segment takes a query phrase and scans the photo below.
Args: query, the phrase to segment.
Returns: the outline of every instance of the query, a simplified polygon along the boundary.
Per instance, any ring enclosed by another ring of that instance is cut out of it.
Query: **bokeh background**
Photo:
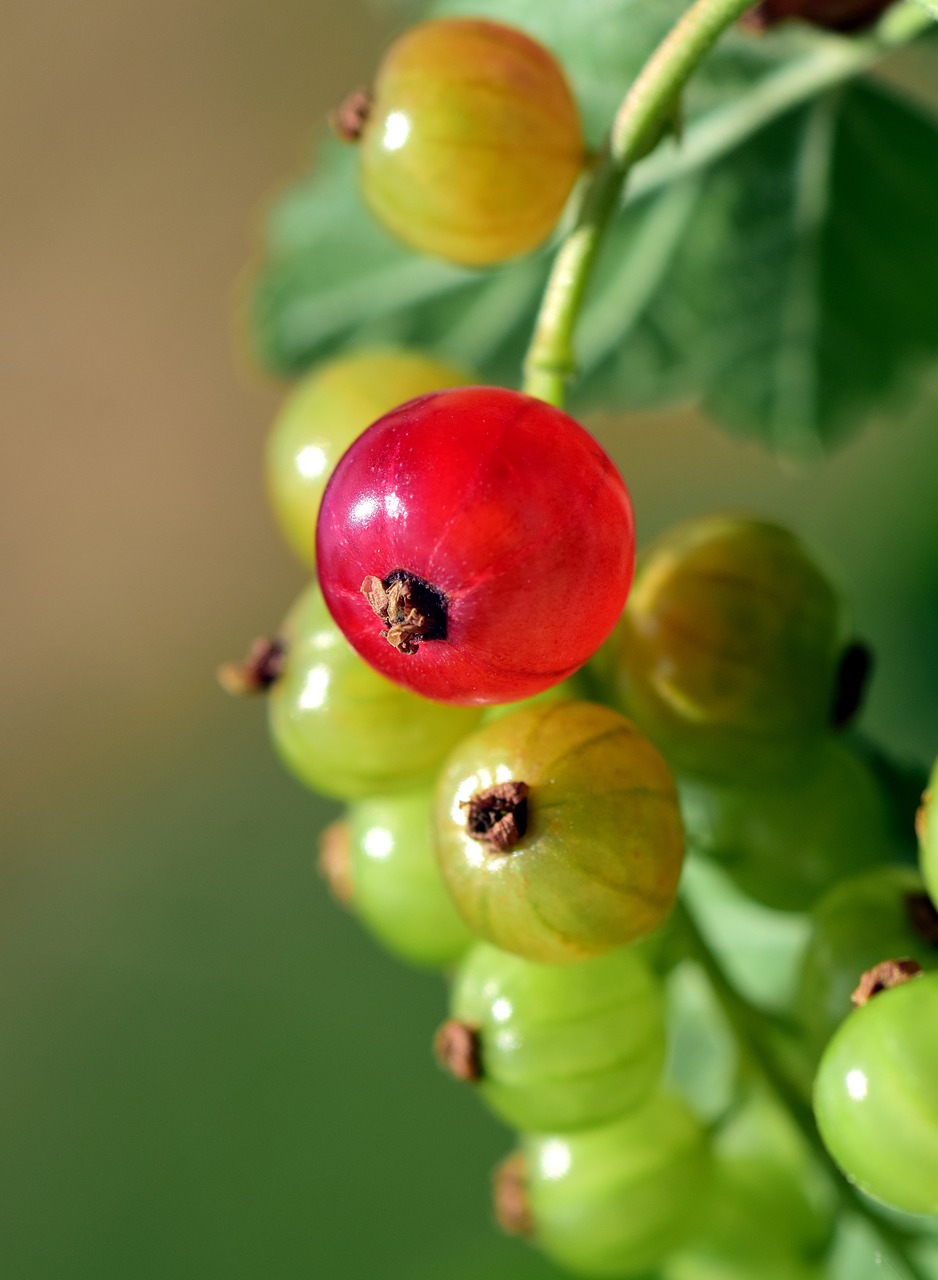
[[[281,773],[268,750],[261,706],[229,703],[213,683],[215,665],[274,627],[303,582],[266,513],[260,478],[261,442],[280,393],[251,369],[238,328],[239,294],[263,209],[278,185],[307,162],[323,112],[368,75],[395,19],[360,0],[82,0],[6,0],[0,39],[0,381],[4,554],[2,700],[3,836],[0,897],[0,1268],[4,1280],[293,1280],[300,1277],[474,1280],[484,1272],[509,1280],[557,1274],[489,1230],[487,1178],[510,1138],[436,1071],[427,1045],[444,1007],[442,984],[388,961],[329,900],[314,871],[315,835],[332,811]],[[938,425],[934,386],[899,426],[879,422],[829,462],[805,473],[782,468],[755,448],[730,441],[691,412],[592,423],[627,476],[644,538],[678,518],[724,506],[762,511],[796,524],[835,568],[879,662],[864,725],[900,756],[927,762],[938,749]]]

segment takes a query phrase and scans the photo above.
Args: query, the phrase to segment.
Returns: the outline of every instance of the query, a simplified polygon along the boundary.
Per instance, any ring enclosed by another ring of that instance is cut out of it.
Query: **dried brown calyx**
[[[526,1169],[523,1154],[516,1152],[503,1161],[496,1169],[493,1178],[493,1206],[496,1219],[501,1228],[508,1234],[529,1237],[533,1235],[535,1226],[527,1189]]]
[[[522,781],[513,781],[496,785],[473,795],[468,801],[461,802],[462,807],[467,810],[466,830],[471,837],[494,851],[501,853],[510,850],[526,833],[528,818],[528,798],[530,791],[528,784]]]
[[[384,625],[385,639],[403,654],[417,654],[421,642],[445,639],[447,634],[447,599],[443,593],[420,577],[405,570],[397,569],[382,580],[373,575],[365,578],[360,589],[374,612]]]
[[[905,903],[907,917],[912,928],[919,937],[932,946],[938,947],[938,910],[927,893],[914,893],[906,896]]]
[[[863,974],[859,984],[852,994],[851,999],[855,1007],[862,1007],[877,995],[884,991],[902,985],[920,975],[922,971],[918,963],[911,959],[903,959],[883,961]]]
[[[318,871],[337,901],[344,905],[350,905],[354,896],[354,889],[351,873],[351,835],[348,822],[342,819],[338,819],[327,826],[321,834],[319,841]]]
[[[368,89],[358,88],[348,95],[341,104],[329,113],[329,124],[334,134],[343,142],[353,144],[359,141],[369,118],[373,105],[372,95]]]
[[[441,1025],[435,1036],[433,1046],[435,1055],[441,1067],[457,1080],[469,1083],[477,1083],[483,1075],[480,1037],[477,1029],[455,1019],[449,1019]]]
[[[763,31],[789,20],[802,20],[827,29],[847,33],[861,30],[876,21],[895,0],[763,0],[747,13],[742,20],[742,25],[750,30]]]
[[[218,668],[217,679],[227,693],[242,696],[266,692],[281,676],[286,653],[286,643],[280,638],[259,638],[253,643],[245,660],[239,663],[227,663]]]

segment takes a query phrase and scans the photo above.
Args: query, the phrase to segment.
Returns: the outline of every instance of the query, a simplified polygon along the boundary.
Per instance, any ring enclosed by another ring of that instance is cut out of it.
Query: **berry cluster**
[[[335,893],[392,953],[450,977],[449,1015],[434,1039],[438,1061],[522,1137],[495,1177],[495,1216],[576,1274],[608,1278],[657,1273],[669,1280],[820,1277],[835,1232],[837,1201],[869,1214],[835,1173],[811,1123],[810,1080],[818,1127],[833,1160],[864,1192],[902,1211],[938,1215],[938,825],[925,800],[918,814],[922,878],[901,862],[903,811],[876,756],[848,730],[869,668],[830,579],[799,539],[773,522],[736,515],[695,519],[646,546],[633,573],[634,533],[628,490],[596,440],[556,406],[517,391],[472,385],[469,376],[413,351],[376,349],[337,359],[308,375],[290,395],[268,441],[268,489],[286,541],[316,574],[273,640],[257,642],[246,663],[223,670],[228,688],[267,693],[273,746],[300,781],[348,806],[321,841],[321,869]],[[337,114],[336,128],[360,145],[363,192],[375,215],[415,247],[462,263],[491,264],[533,248],[551,232],[585,160],[576,107],[554,58],[523,34],[484,20],[442,20],[418,26],[390,48],[371,93],[354,95]],[[686,852],[756,904],[807,917],[809,938],[789,1005],[778,1019],[735,992],[677,891]],[[728,1108],[708,1116],[680,1086],[689,1069],[677,984],[686,969],[702,971],[740,1045]]]

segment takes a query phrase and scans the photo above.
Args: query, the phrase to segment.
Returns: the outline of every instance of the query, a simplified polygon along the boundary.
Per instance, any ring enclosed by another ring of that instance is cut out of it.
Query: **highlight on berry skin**
[[[440,771],[436,794],[437,852],[443,875],[463,917],[478,935],[506,951],[542,963],[583,961],[646,936],[659,927],[672,908],[683,859],[684,837],[673,778],[663,758],[634,725],[609,708],[582,701],[560,701],[528,707],[487,724],[456,747]],[[512,835],[494,842],[485,824],[475,825],[473,816],[495,791],[500,823],[512,813]],[[524,803],[523,824],[513,813]]]
[[[635,948],[621,948],[574,965],[538,964],[480,942],[465,955],[453,978],[449,1018],[438,1032],[437,1055],[450,1073],[475,1085],[482,1100],[513,1127],[531,1132],[566,1132],[594,1126],[636,1109],[650,1096],[662,1076],[666,1047],[664,995]],[[468,1057],[461,1047],[468,1036],[474,1046],[468,1075],[462,1068]]]
[[[865,991],[875,993],[847,1017],[824,1051],[814,1084],[814,1110],[821,1136],[832,1156],[848,1178],[869,1195],[892,1208],[911,1214],[938,1215],[938,1036],[938,973],[923,974],[912,962],[879,966]]]
[[[309,568],[315,568],[315,526],[322,494],[338,459],[363,431],[386,412],[411,399],[439,389],[465,385],[473,380],[463,371],[418,351],[392,347],[369,347],[324,362],[299,379],[288,392],[268,434],[265,456],[266,485],[271,508],[282,536],[297,558]]]
[[[587,160],[577,106],[560,65],[548,50],[516,28],[483,18],[443,18],[412,27],[386,51],[370,91],[354,93],[332,118],[338,135],[360,148],[362,194],[377,220],[416,250],[468,266],[490,266],[533,250],[550,235]]]
[[[428,698],[467,705],[504,703],[532,697],[569,677],[586,662],[612,630],[627,598],[634,562],[634,523],[628,490],[613,463],[592,436],[569,415],[533,397],[498,387],[466,387],[425,396],[399,407],[372,425],[342,456],[324,493],[317,528],[317,560],[323,595],[334,619],[356,652],[385,676]]]
[[[352,650],[330,617],[317,584],[313,583],[301,594],[281,627],[282,656],[277,676],[266,692],[272,744],[285,765],[298,779],[315,791],[348,801],[410,790],[430,780],[449,750],[479,721],[478,709],[449,706],[424,699],[379,675]]]

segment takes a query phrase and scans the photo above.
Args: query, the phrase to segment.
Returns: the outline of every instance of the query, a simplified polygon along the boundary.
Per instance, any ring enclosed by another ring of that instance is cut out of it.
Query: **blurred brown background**
[[[238,327],[239,287],[266,200],[307,158],[323,111],[368,76],[392,22],[363,4],[322,0],[166,0],[161,6],[115,0],[7,0],[0,24],[0,397],[5,457],[1,511],[5,551],[2,689],[4,824],[0,896],[0,1267],[4,1280],[333,1276],[475,1276],[475,1248],[505,1259],[510,1279],[552,1273],[488,1239],[485,1174],[509,1140],[436,1075],[426,1046],[443,1004],[439,987],[387,962],[328,902],[311,869],[315,832],[328,811],[283,777],[270,757],[258,708],[231,706],[214,686],[214,666],[276,623],[303,579],[273,533],[260,482],[261,441],[278,394],[250,369]],[[626,471],[645,536],[678,517],[729,504],[775,513],[797,524],[838,568],[861,627],[881,656],[867,723],[898,751],[927,759],[938,749],[935,655],[938,608],[938,444],[926,400],[909,425],[876,428],[824,467],[799,476],[688,415],[595,424]]]

